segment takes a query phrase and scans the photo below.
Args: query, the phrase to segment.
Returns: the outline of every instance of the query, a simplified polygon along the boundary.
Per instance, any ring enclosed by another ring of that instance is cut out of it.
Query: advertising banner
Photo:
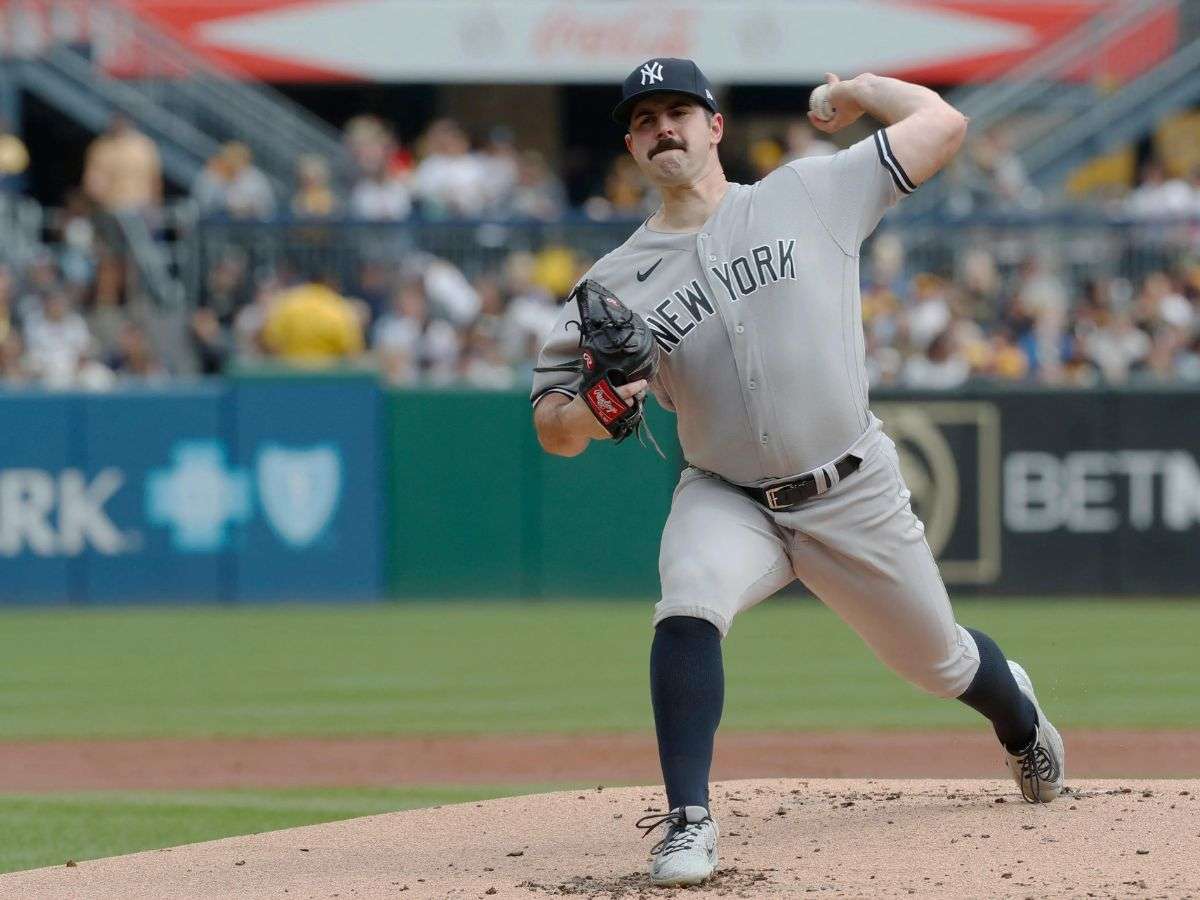
[[[11,392],[0,397],[0,605],[156,602],[344,601],[385,597],[586,597],[612,593],[611,570],[621,571],[623,589],[644,600],[657,595],[657,546],[681,463],[671,416],[652,405],[650,420],[667,460],[633,442],[592,447],[583,458],[564,460],[544,454],[533,433],[526,394],[461,391],[383,392],[371,377],[271,377],[101,396]],[[945,579],[955,594],[1195,594],[1200,583],[1200,390],[1168,391],[973,391],[951,395],[878,393],[871,404],[897,444],[904,475]]]
[[[376,599],[380,593],[383,463],[380,448],[381,392],[370,378],[283,377],[241,380],[234,386],[231,460],[246,481],[238,486],[248,499],[244,513],[238,498],[231,500],[231,511],[242,517],[239,526],[240,548],[233,558],[233,577],[240,594],[261,599]]]
[[[7,424],[0,442],[0,604],[63,602],[94,603],[373,599],[381,595],[381,530],[380,389],[373,378],[308,378],[238,379],[208,386],[97,395],[0,394],[0,414]]]
[[[107,487],[88,477],[78,443],[73,440],[73,423],[78,420],[78,400],[60,396],[18,396],[0,396],[0,498],[0,602],[5,604],[58,603],[70,601],[77,570],[71,564],[97,529],[110,539],[115,530],[96,506],[96,498],[121,476],[111,472],[106,475]]]
[[[903,471],[947,583],[1005,593],[1121,594],[1196,593],[1200,584],[1200,391],[999,391],[957,397],[880,395],[873,405],[899,447]]]
[[[367,80],[413,82],[615,82],[642,60],[658,56],[695,57],[717,84],[818,82],[826,71],[849,73],[872,71],[944,84],[991,79],[1084,23],[1111,3],[1106,0],[1047,0],[1039,3],[1004,0],[760,0],[752,3],[718,0],[649,4],[627,0],[129,0],[134,10],[214,61],[256,77],[278,81]],[[1143,22],[1100,49],[1079,79],[1125,78],[1168,56],[1175,42],[1175,4],[1149,9]],[[136,49],[124,45],[121,29],[110,29],[101,42],[114,69],[127,72],[137,59]],[[104,30],[104,17],[80,15],[80,19]]]

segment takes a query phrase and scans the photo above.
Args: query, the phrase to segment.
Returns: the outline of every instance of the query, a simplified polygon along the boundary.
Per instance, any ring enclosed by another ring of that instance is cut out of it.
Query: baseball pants
[[[924,535],[924,525],[911,509],[910,494],[901,476],[895,444],[874,425],[850,451],[862,458],[860,468],[826,493],[785,512],[773,512],[716,475],[694,468],[685,469],[675,490],[660,549],[661,600],[656,604],[653,623],[671,616],[691,616],[712,622],[724,638],[737,614],[757,604],[797,579],[856,631],[882,662],[916,686],[936,696],[957,697],[968,688],[979,666],[979,652],[973,637],[955,621],[946,590]]]

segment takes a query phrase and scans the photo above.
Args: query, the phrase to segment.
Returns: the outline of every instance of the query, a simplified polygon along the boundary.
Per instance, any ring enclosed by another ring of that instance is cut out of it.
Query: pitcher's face
[[[656,185],[667,186],[692,182],[704,171],[715,154],[723,132],[723,118],[719,113],[709,116],[706,109],[699,102],[684,94],[665,93],[653,95],[637,103],[632,111],[626,145],[643,174]]]

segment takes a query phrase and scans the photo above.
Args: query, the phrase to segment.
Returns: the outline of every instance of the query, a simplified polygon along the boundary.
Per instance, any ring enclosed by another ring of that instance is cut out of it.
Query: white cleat
[[[643,817],[636,825],[647,833],[660,825],[668,824],[667,834],[650,850],[653,857],[650,868],[651,882],[657,886],[675,886],[698,885],[715,871],[718,861],[717,848],[718,826],[703,806],[677,807],[669,813]]]
[[[1065,773],[1065,748],[1061,736],[1044,714],[1036,698],[1030,677],[1019,664],[1010,660],[1008,664],[1020,690],[1034,704],[1038,719],[1034,740],[1025,752],[1015,755],[1007,752],[1006,764],[1025,800],[1031,803],[1048,803],[1057,797],[1063,789]]]

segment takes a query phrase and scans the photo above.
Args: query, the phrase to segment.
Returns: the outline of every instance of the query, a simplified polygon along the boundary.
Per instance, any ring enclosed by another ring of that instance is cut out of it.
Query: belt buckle
[[[788,487],[790,484],[783,484],[772,488],[765,489],[765,495],[769,509],[773,511],[777,511],[790,504],[779,504],[776,499],[778,493]]]

